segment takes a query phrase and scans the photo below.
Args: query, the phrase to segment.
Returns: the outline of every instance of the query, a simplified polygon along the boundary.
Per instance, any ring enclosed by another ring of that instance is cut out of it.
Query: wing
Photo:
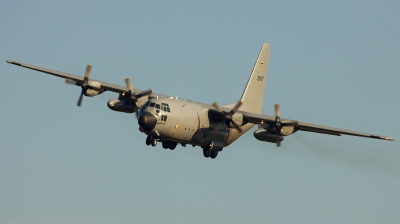
[[[84,77],[74,75],[49,69],[44,68],[19,62],[8,60],[5,62],[15,65],[23,67],[37,71],[45,73],[62,78],[66,79],[66,81],[70,82],[71,80],[77,84],[78,85],[82,84],[84,79]],[[109,83],[92,79],[91,80],[100,82],[101,84],[101,89],[118,93],[128,92],[128,91],[127,87]],[[149,97],[157,97],[155,96],[166,97],[163,95],[155,93],[154,93],[149,95],[151,96]],[[137,94],[143,91],[141,90],[135,89],[133,93]]]
[[[282,123],[288,122],[286,123],[293,123],[297,130],[326,134],[339,136],[344,135],[349,135],[377,139],[394,141],[394,139],[389,137],[353,131],[342,129],[314,124],[298,121],[286,119],[281,118]],[[263,115],[254,113],[239,111],[248,122],[256,124],[262,124],[266,123],[275,124],[275,117],[271,116]]]

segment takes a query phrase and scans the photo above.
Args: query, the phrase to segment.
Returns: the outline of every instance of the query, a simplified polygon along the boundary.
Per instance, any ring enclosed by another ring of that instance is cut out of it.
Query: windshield
[[[160,104],[153,102],[148,101],[143,107],[144,109],[148,106],[149,107],[154,107],[159,110],[161,110],[167,112],[171,112],[169,105],[166,103],[162,103]]]

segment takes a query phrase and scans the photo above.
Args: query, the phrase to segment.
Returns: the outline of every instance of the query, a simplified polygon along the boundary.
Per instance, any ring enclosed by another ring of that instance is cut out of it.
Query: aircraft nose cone
[[[140,126],[143,130],[143,131],[147,132],[151,131],[155,127],[157,122],[157,118],[153,115],[149,113],[144,113],[140,115],[138,119],[138,122]]]

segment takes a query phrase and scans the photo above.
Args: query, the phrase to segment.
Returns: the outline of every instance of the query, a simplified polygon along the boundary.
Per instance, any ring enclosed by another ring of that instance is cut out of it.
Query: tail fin
[[[256,113],[262,113],[263,104],[265,88],[267,76],[268,63],[269,59],[270,49],[270,45],[267,43],[265,43],[262,48],[259,55],[245,89],[241,99],[243,103],[240,109],[244,111]]]

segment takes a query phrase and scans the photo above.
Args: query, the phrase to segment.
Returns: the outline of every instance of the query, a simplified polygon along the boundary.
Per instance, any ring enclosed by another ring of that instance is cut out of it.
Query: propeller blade
[[[148,95],[152,94],[152,90],[150,89],[148,90],[146,90],[136,95],[137,99],[138,98]]]
[[[243,103],[240,99],[234,107],[233,107],[231,111],[234,113],[240,108]]]
[[[79,97],[77,104],[78,107],[80,107],[82,103],[83,95],[84,95],[83,91],[82,91]]]
[[[91,65],[87,65],[85,75],[84,77],[87,78],[89,78],[91,71],[92,66]]]
[[[242,133],[242,130],[240,126],[236,124],[232,119],[231,121],[232,125],[237,129],[238,133]]]
[[[126,79],[125,77],[125,81],[128,89],[131,95],[133,94],[133,88],[130,80],[128,76]]]
[[[77,82],[71,79],[66,78],[65,80],[65,84],[76,85]]]
[[[275,115],[276,117],[280,117],[280,105],[279,104],[275,104]]]
[[[233,115],[240,107],[243,103],[241,100],[239,100],[229,113],[224,112],[224,111],[215,101],[212,105],[215,109],[225,117],[225,122],[229,122],[237,129],[238,133],[241,133],[242,131],[241,127],[232,120]],[[221,128],[222,124],[223,123],[219,123],[213,130],[213,132],[214,132]]]
[[[136,116],[136,119],[138,119],[138,113],[139,111],[137,107],[135,105],[134,108]]]
[[[281,121],[280,120],[280,106],[279,104],[275,104],[274,106],[275,110],[275,117],[276,123],[275,121],[276,135],[276,143],[277,147],[280,147],[279,137],[280,137],[281,130],[282,126],[283,126]]]
[[[278,142],[279,140],[279,135],[276,135],[276,141],[277,147],[280,147],[280,142]]]
[[[222,113],[223,111],[223,110],[215,101],[212,105],[213,107],[214,105],[214,107],[218,112]]]

